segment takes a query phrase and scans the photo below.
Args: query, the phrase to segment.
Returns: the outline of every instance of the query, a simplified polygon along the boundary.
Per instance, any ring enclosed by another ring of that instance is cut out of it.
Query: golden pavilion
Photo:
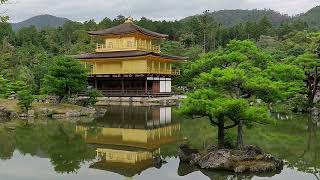
[[[89,83],[95,88],[103,92],[107,96],[126,96],[130,97],[135,96],[169,96],[172,94],[171,87],[171,82],[173,77],[180,75],[180,71],[173,68],[173,63],[175,63],[183,60],[186,58],[162,54],[159,44],[159,40],[167,39],[168,35],[162,34],[145,29],[134,24],[132,18],[128,18],[123,24],[111,28],[98,31],[92,31],[87,34],[99,39],[104,43],[100,44],[97,44],[95,53],[90,53],[78,55],[77,58],[84,63],[86,67],[90,67],[91,71],[89,79]]]

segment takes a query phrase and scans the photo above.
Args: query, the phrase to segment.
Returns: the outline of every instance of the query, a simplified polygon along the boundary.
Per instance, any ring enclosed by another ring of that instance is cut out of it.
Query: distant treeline
[[[160,33],[169,34],[169,40],[178,41],[185,47],[200,46],[207,52],[217,49],[219,47],[224,47],[230,40],[235,39],[242,40],[249,39],[258,40],[261,35],[267,35],[276,37],[281,39],[287,34],[294,31],[308,30],[308,24],[301,20],[289,21],[285,20],[279,25],[274,25],[266,15],[256,21],[250,21],[237,24],[233,26],[224,26],[216,21],[210,12],[206,11],[201,15],[189,17],[180,21],[154,21],[146,18],[142,18],[134,23],[140,26]],[[3,42],[4,40],[14,46],[34,45],[43,49],[50,54],[73,54],[86,51],[92,48],[95,40],[90,38],[87,34],[87,31],[98,30],[112,27],[122,23],[126,20],[124,16],[120,15],[114,19],[105,18],[100,23],[90,20],[83,23],[68,21],[62,27],[54,28],[46,28],[39,31],[34,27],[24,27],[15,33],[12,29],[9,24],[2,23],[0,31],[0,41]]]

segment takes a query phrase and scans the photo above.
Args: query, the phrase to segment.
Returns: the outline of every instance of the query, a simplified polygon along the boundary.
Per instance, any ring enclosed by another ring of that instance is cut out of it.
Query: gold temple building
[[[89,83],[95,88],[103,92],[105,96],[118,96],[116,97],[126,96],[130,97],[135,96],[168,96],[172,95],[171,86],[171,82],[173,77],[180,75],[180,71],[173,68],[173,63],[180,62],[186,58],[162,54],[159,44],[159,40],[167,39],[168,35],[162,34],[145,29],[134,24],[132,18],[128,18],[123,24],[111,28],[98,31],[94,31],[88,32],[89,35],[102,40],[103,44],[97,44],[95,53],[82,54],[77,56],[78,59],[85,64],[85,66],[91,68]]]

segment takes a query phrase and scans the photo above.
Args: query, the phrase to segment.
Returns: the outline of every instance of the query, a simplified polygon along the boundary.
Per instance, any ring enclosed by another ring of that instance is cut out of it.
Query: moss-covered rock
[[[283,161],[269,154],[264,153],[259,147],[255,146],[246,146],[243,150],[233,149],[220,149],[213,147],[208,148],[205,152],[200,152],[194,149],[189,148],[187,145],[179,146],[179,156],[181,161],[188,162],[201,168],[201,169],[220,170],[232,171],[237,173],[250,172],[268,172],[277,171],[283,168]]]

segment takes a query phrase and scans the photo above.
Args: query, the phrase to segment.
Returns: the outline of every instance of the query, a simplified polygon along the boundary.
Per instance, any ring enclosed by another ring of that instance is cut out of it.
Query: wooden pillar
[[[149,40],[149,49],[153,51],[155,50],[152,48],[152,42],[153,41]]]
[[[97,78],[95,74],[94,79],[94,86],[96,90],[97,88]]]
[[[151,72],[152,73],[154,73],[153,69],[154,71],[154,61],[152,59],[151,63],[152,61]]]
[[[167,71],[167,63],[164,63],[165,66],[164,67],[165,72],[164,72],[166,75]]]
[[[147,87],[148,81],[146,77],[145,82],[145,94],[149,93],[148,92],[148,85]]]
[[[124,94],[124,77],[122,77],[122,94]]]
[[[144,43],[144,47],[147,51],[148,49],[147,40],[145,40]]]

